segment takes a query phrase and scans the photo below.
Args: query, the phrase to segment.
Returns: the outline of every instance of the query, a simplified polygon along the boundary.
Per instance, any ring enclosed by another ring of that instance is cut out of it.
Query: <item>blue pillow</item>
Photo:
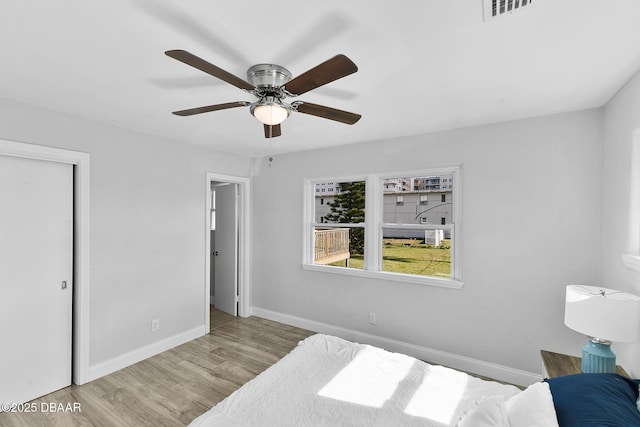
[[[616,374],[587,374],[583,373],[544,380],[549,384],[560,427],[581,427],[594,426],[603,427],[640,426],[640,413],[636,404],[638,397],[638,387],[640,380],[631,380]]]

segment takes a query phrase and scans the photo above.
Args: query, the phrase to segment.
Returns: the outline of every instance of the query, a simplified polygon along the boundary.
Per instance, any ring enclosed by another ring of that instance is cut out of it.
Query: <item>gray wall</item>
[[[206,172],[243,176],[250,176],[251,160],[245,159],[171,141],[7,100],[0,99],[0,138],[10,140],[85,152],[91,154],[90,298],[90,366],[101,363],[204,325],[203,301],[205,285],[205,231]],[[150,327],[151,319],[160,319],[160,330],[152,334]]]
[[[590,283],[599,278],[600,232],[600,190],[602,110],[596,109],[498,124],[286,155],[275,156],[271,166],[258,162],[254,186],[254,244],[254,263],[253,304],[256,308],[367,333],[535,373],[540,373],[540,348],[577,353],[584,338],[563,326],[564,286],[573,283]],[[309,178],[358,175],[373,172],[396,172],[462,164],[463,289],[456,290],[302,270],[303,180]],[[272,188],[287,196],[273,203]],[[370,310],[377,313],[377,325],[368,324]]]
[[[539,348],[578,354],[583,337],[563,326],[564,286],[571,283],[592,283],[640,293],[640,273],[626,268],[619,258],[630,246],[630,195],[632,132],[640,128],[640,80],[636,75],[605,108],[343,147],[277,156],[269,169],[266,159],[254,161],[253,306],[272,311],[416,344],[531,372],[540,372]],[[251,161],[35,107],[0,99],[0,138],[91,153],[91,366],[202,325],[205,317],[201,309],[205,275],[205,172],[250,176]],[[454,164],[463,164],[463,289],[453,290],[320,273],[302,270],[303,178],[308,178],[421,169]],[[639,374],[638,344],[613,344],[621,362],[633,374]],[[161,318],[161,330],[151,335],[150,319]],[[273,187],[288,195],[274,203],[271,196]],[[368,312],[377,312],[377,326],[368,325]]]
[[[640,130],[640,74],[636,74],[606,106],[604,117],[604,134],[602,180],[602,237],[601,253],[602,265],[602,285],[640,295],[640,271],[630,269],[624,265],[621,258],[623,253],[630,252],[638,253],[640,249],[640,201],[637,194],[633,195],[632,186],[640,186],[640,165],[632,165],[634,134]],[[635,377],[640,376],[640,344],[614,343],[612,348],[627,371]],[[640,134],[634,137],[640,149]]]

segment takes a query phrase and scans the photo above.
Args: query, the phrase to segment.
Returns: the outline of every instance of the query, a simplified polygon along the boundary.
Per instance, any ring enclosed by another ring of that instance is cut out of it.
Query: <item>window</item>
[[[631,160],[630,191],[630,203],[629,216],[630,220],[627,228],[627,232],[630,237],[627,243],[626,252],[622,254],[622,259],[626,267],[635,270],[640,271],[640,131],[634,133],[633,137],[634,139],[632,147]]]
[[[459,166],[396,174],[373,174],[362,177],[348,178],[306,179],[305,238],[303,268],[312,270],[368,277],[403,282],[458,288],[462,287],[461,274],[460,191],[461,183]],[[323,184],[335,181],[336,193],[322,205],[316,202],[316,189]],[[440,200],[426,204],[429,191],[441,194]],[[451,185],[451,190],[442,190],[439,185],[445,178]],[[387,185],[392,182],[403,183],[402,187]]]
[[[366,185],[365,180],[354,180],[340,183],[336,193],[327,203],[318,205],[314,213],[313,234],[313,264],[339,266],[350,268],[364,268],[364,247],[365,197]],[[314,184],[317,188],[320,184]]]

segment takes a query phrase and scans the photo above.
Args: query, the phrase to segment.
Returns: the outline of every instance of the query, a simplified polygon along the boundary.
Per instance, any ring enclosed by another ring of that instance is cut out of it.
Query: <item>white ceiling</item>
[[[0,0],[0,96],[183,142],[252,157],[424,133],[601,106],[640,68],[640,0],[537,0],[522,10],[484,23],[482,0],[408,0],[395,2],[375,0],[326,0],[311,2],[285,0],[217,2],[201,0],[181,1],[115,0],[101,2],[81,0]],[[299,99],[362,114],[363,118],[352,126],[298,113],[282,123],[283,137],[264,139],[262,126],[244,107],[186,117],[173,116],[170,111],[239,100],[254,101],[253,96],[164,55],[169,49],[184,49],[244,79],[249,65],[266,62],[286,66],[295,76],[342,52],[358,64],[359,72],[302,95]]]

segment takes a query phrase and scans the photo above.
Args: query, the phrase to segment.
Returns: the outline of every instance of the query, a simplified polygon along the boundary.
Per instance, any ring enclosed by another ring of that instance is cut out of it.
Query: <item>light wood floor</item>
[[[299,341],[313,334],[309,331],[255,317],[245,318],[236,318],[214,309],[211,318],[212,333],[82,386],[71,386],[33,401],[38,409],[36,413],[0,413],[0,426],[10,427],[15,426],[43,427],[56,426],[115,426],[120,427],[155,426],[184,426],[270,366],[294,348]],[[42,403],[80,404],[81,413],[41,411]]]

